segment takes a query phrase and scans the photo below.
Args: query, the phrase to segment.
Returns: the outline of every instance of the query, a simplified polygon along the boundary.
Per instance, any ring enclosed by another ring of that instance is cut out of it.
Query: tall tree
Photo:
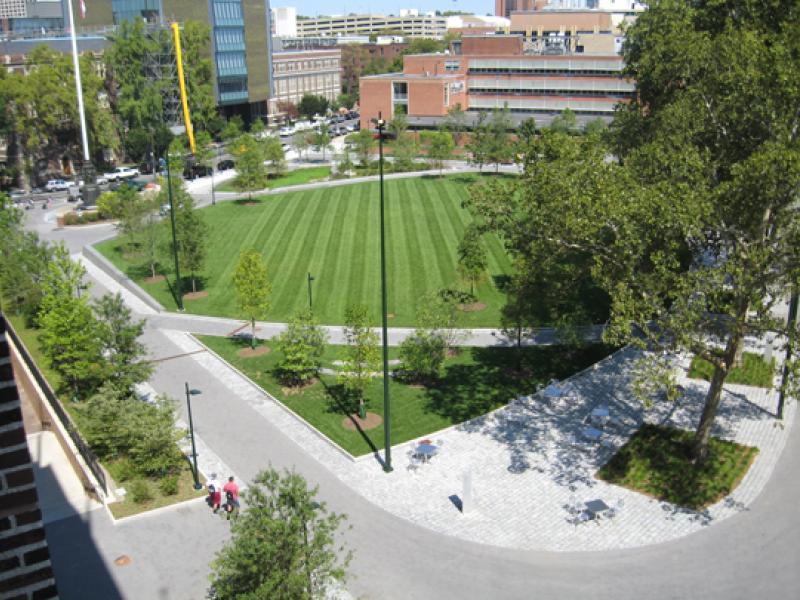
[[[0,299],[2,310],[14,314],[23,314],[29,324],[34,324],[37,316],[42,295],[42,282],[47,272],[50,259],[50,247],[45,243],[40,241],[37,234],[24,229],[22,223],[22,211],[12,206],[8,196],[0,191]]]
[[[446,117],[442,125],[443,130],[448,131],[453,137],[455,145],[459,146],[467,130],[467,117],[460,104],[456,105],[448,109]]]
[[[458,257],[458,269],[462,277],[470,282],[470,293],[474,298],[475,292],[475,286],[485,272],[488,266],[487,252],[481,240],[481,231],[474,225],[470,225],[465,230],[457,249]]]
[[[80,125],[71,57],[42,45],[35,48],[28,56],[27,63],[30,68],[26,73],[15,73],[7,78],[7,89],[11,122],[20,160],[27,164],[25,168],[30,176],[38,172],[37,161],[42,160],[59,164],[66,154],[78,164],[82,163],[82,152],[80,146]],[[100,103],[103,81],[95,70],[94,58],[87,54],[80,58],[85,110],[90,148],[97,152],[92,159],[98,162],[102,159],[102,149],[114,150],[120,145],[111,113]]]
[[[414,166],[414,159],[419,155],[420,149],[419,145],[414,134],[410,133],[403,133],[392,143],[392,147],[394,166],[396,170],[401,171],[411,170]]]
[[[270,163],[269,167],[273,175],[277,177],[285,173],[287,167],[286,162],[285,153],[280,139],[274,136],[267,136],[262,143],[265,160]]]
[[[572,135],[578,133],[577,117],[572,109],[565,108],[562,112],[555,116],[551,122],[550,129],[557,132],[564,133]]]
[[[240,311],[251,324],[251,347],[255,349],[256,339],[255,326],[256,320],[265,317],[270,308],[269,296],[271,292],[271,284],[268,277],[266,264],[260,252],[254,249],[241,251],[233,276],[233,281],[237,296],[237,300]]]
[[[237,114],[229,118],[223,127],[220,134],[223,140],[230,142],[240,137],[244,131],[244,123],[242,118]]]
[[[480,112],[477,122],[471,133],[469,141],[465,147],[470,154],[470,162],[478,167],[481,173],[484,165],[490,162],[491,146],[492,143],[491,138],[492,133],[488,125],[485,112]]]
[[[320,124],[318,131],[315,132],[312,137],[315,150],[322,152],[322,159],[325,160],[326,151],[332,148],[330,130],[329,126],[324,122]]]
[[[197,292],[197,276],[203,268],[207,254],[208,236],[208,227],[203,216],[199,211],[195,210],[192,198],[181,186],[178,195],[180,201],[176,208],[175,220],[178,245],[178,252],[180,263],[189,273],[192,286],[192,292]]]
[[[139,339],[144,329],[144,320],[134,321],[120,294],[106,294],[94,302],[93,307],[98,323],[98,334],[101,345],[101,351],[105,361],[105,370],[104,379],[120,389],[130,394],[136,384],[146,381],[154,369],[150,363],[144,360],[146,349]]]
[[[231,525],[231,539],[220,551],[213,562],[211,580],[215,597],[224,600],[267,598],[278,600],[314,600],[328,597],[331,584],[344,582],[351,557],[350,552],[336,542],[338,530],[344,519],[343,515],[329,512],[325,503],[316,500],[317,488],[311,488],[298,473],[285,471],[282,475],[272,468],[259,473],[243,493],[246,508]]]
[[[233,141],[230,149],[236,160],[237,175],[233,182],[236,190],[240,192],[248,192],[248,196],[252,198],[252,192],[266,187],[268,182],[268,176],[264,162],[265,162],[263,147],[251,134],[242,134]]]
[[[345,321],[344,334],[347,344],[346,357],[337,377],[338,381],[358,403],[358,409],[361,419],[366,417],[366,408],[364,394],[365,389],[380,367],[379,335],[370,328],[367,307],[359,305],[355,305],[347,308],[345,312]]]
[[[422,139],[426,147],[428,157],[433,167],[439,169],[441,177],[443,169],[444,161],[451,159],[454,151],[454,144],[452,136],[448,131],[436,131],[434,132],[423,132]]]
[[[93,391],[102,380],[104,373],[104,363],[98,327],[90,306],[84,278],[85,270],[80,264],[72,261],[66,248],[61,244],[54,247],[52,257],[42,284],[42,298],[38,320],[41,328],[40,339],[43,352],[53,368],[61,377],[63,385],[77,397]]]
[[[304,94],[297,108],[300,114],[301,115],[308,119],[312,119],[315,115],[324,115],[328,109],[329,103],[327,99],[323,96],[311,94]]]
[[[797,331],[774,317],[774,309],[799,280],[800,215],[795,210],[800,183],[800,74],[795,66],[798,49],[798,13],[794,5],[733,2],[659,0],[652,3],[629,30],[624,50],[627,75],[637,81],[637,98],[617,113],[612,129],[619,163],[610,160],[601,140],[589,136],[580,140],[561,135],[544,136],[526,159],[526,174],[518,188],[491,209],[487,195],[480,194],[481,213],[500,231],[513,251],[533,266],[538,258],[584,253],[592,258],[592,275],[612,298],[611,339],[649,345],[656,349],[688,351],[712,363],[714,371],[695,434],[694,459],[705,460],[724,385],[746,336],[778,332],[796,357]]]
[[[510,131],[512,128],[509,109],[506,105],[501,109],[495,108],[492,112],[487,124],[488,128],[488,152],[487,157],[489,161],[495,164],[495,172],[499,172],[499,167],[501,163],[510,161],[514,155],[515,147],[511,142]]]
[[[303,153],[307,151],[310,145],[307,132],[303,131],[298,131],[293,134],[292,139],[292,145],[293,149],[297,152],[299,158],[303,158]]]
[[[290,319],[286,329],[280,336],[278,342],[283,357],[278,364],[277,369],[280,379],[286,384],[296,386],[305,384],[317,375],[321,366],[321,359],[327,339],[327,333],[320,326],[310,309],[306,309],[299,312]]]
[[[368,167],[372,150],[375,146],[375,139],[370,131],[365,128],[355,133],[349,135],[345,138],[345,142],[352,148],[360,160],[362,167]]]

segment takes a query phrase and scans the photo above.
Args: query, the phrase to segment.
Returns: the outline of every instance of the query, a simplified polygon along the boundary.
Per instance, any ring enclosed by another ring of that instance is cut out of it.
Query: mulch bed
[[[361,419],[357,413],[350,414],[342,420],[342,426],[346,429],[353,431],[356,431],[356,423],[361,430],[368,430],[373,429],[381,425],[383,421],[381,416],[371,412],[366,412],[366,419]]]
[[[184,300],[195,300],[203,298],[208,297],[209,293],[208,291],[203,290],[201,291],[186,293],[183,297]]]
[[[143,281],[147,284],[153,284],[162,282],[167,278],[163,275],[158,275],[154,276],[146,277]]]
[[[250,347],[239,350],[236,354],[240,357],[245,358],[255,357],[265,355],[271,352],[270,348],[266,346],[258,346],[255,348]]]
[[[488,306],[484,303],[480,302],[475,302],[477,303],[461,304],[457,305],[458,310],[465,312],[477,312],[485,310]]]

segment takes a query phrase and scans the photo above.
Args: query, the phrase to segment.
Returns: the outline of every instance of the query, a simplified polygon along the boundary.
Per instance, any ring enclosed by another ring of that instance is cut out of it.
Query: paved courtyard
[[[408,469],[410,442],[393,448],[394,472],[386,475],[372,454],[353,461],[284,407],[216,357],[185,332],[161,330],[182,352],[197,352],[190,357],[240,399],[245,401],[355,491],[390,513],[436,532],[475,542],[525,550],[576,551],[631,548],[663,542],[692,534],[745,510],[766,484],[788,436],[797,405],[788,403],[783,427],[774,419],[777,392],[752,387],[727,385],[714,435],[760,448],[751,470],[730,496],[701,512],[683,509],[595,479],[594,474],[643,422],[660,423],[693,429],[699,417],[707,382],[685,378],[688,358],[677,362],[682,374],[679,382],[686,391],[676,403],[660,402],[646,410],[630,391],[630,374],[640,353],[632,349],[623,350],[566,382],[570,397],[547,403],[540,396],[517,399],[506,408],[430,436],[442,448],[436,457],[416,469]],[[601,498],[610,506],[621,506],[616,518],[598,523],[572,524],[567,505]],[[592,408],[606,404],[617,424],[605,428],[602,441],[575,443]],[[473,509],[461,514],[456,505],[462,493],[464,471],[472,473]],[[218,470],[212,453],[204,453],[209,465],[200,464],[205,473]]]

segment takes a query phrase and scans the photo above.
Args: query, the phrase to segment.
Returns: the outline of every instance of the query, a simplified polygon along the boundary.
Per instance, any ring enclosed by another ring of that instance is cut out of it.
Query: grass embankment
[[[771,388],[776,367],[774,358],[768,363],[759,355],[751,353],[743,353],[741,366],[732,368],[726,379],[726,383],[739,384],[767,388]],[[710,381],[713,375],[714,367],[708,362],[696,356],[692,360],[688,377]]]
[[[406,384],[393,379],[390,383],[392,438],[393,445],[422,437],[430,433],[481,415],[504,405],[517,396],[533,393],[538,385],[554,378],[562,379],[594,363],[610,353],[613,348],[600,345],[575,350],[555,346],[523,348],[520,352],[513,348],[464,348],[455,356],[447,358],[442,376],[438,381],[426,387]],[[347,429],[343,423],[356,408],[348,403],[333,375],[322,375],[315,384],[299,392],[284,388],[273,373],[282,355],[272,340],[266,344],[272,351],[264,355],[248,358],[238,357],[238,351],[249,344],[246,340],[209,336],[198,336],[201,341],[317,429],[355,456],[362,455],[383,447],[383,426],[362,432]],[[371,381],[365,395],[368,400],[368,411],[383,417],[383,380],[379,377]],[[343,354],[344,346],[327,346],[323,358],[323,365],[333,369],[333,362]],[[397,357],[397,349],[390,348],[390,359]]]
[[[269,179],[266,188],[270,189],[304,184],[324,180],[330,177],[331,172],[331,168],[326,166],[297,169],[288,171],[282,176]],[[216,186],[216,191],[223,192],[238,192],[234,184],[234,180],[228,180]]]
[[[698,510],[717,502],[729,494],[738,484],[749,468],[759,449],[715,438],[710,439],[708,459],[701,465],[691,464],[691,453],[694,432],[645,424],[634,435],[597,474],[600,479],[685,507]]]
[[[379,190],[377,182],[264,196],[256,204],[225,202],[202,210],[210,229],[206,262],[201,285],[209,296],[184,303],[188,313],[239,317],[231,280],[240,251],[252,247],[264,253],[272,284],[270,321],[284,322],[308,304],[307,274],[313,275],[313,310],[323,324],[343,324],[345,308],[353,303],[368,305],[375,324],[378,320],[380,301],[379,216]],[[440,178],[416,178],[386,182],[386,230],[389,326],[411,326],[426,293],[435,293],[444,288],[465,290],[469,287],[458,279],[456,249],[466,226],[474,219],[461,205],[477,175]],[[488,276],[476,288],[477,301],[486,305],[482,310],[459,313],[459,324],[465,327],[498,326],[505,295],[502,289],[513,267],[499,239],[493,233],[482,236],[488,255]],[[168,308],[176,307],[169,282],[143,283],[149,273],[147,267],[125,253],[125,238],[119,238],[98,244],[97,249]],[[164,274],[171,274],[169,261],[164,261]],[[184,289],[190,289],[187,278]]]

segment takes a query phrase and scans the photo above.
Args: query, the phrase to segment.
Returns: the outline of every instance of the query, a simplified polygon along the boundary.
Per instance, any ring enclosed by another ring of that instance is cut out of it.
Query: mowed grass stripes
[[[264,254],[272,283],[271,310],[266,320],[282,322],[308,304],[307,274],[314,276],[312,291],[314,311],[324,324],[342,324],[346,307],[359,302],[369,306],[374,323],[380,320],[379,190],[377,182],[296,192],[264,197],[255,206],[226,202],[201,210],[210,228],[207,263],[202,275],[202,286],[209,296],[185,302],[186,312],[239,318],[232,278],[240,250],[253,247]],[[460,206],[467,193],[470,177],[452,178],[413,178],[386,182],[386,236],[390,326],[413,326],[416,312],[426,293],[446,288],[467,290],[468,285],[458,280],[456,247],[472,216]],[[500,322],[500,310],[506,298],[495,286],[494,279],[510,273],[511,262],[494,235],[486,235],[483,240],[489,255],[489,277],[478,287],[477,300],[487,306],[483,311],[459,313],[461,326],[497,326]],[[146,284],[143,280],[147,274],[134,258],[124,254],[120,238],[98,244],[98,249],[170,310],[176,306],[167,283]],[[164,264],[164,275],[173,276],[169,264]]]

